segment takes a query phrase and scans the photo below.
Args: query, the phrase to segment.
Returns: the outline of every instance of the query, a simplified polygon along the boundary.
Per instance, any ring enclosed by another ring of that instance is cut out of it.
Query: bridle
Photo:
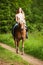
[[[25,29],[25,27],[24,23],[19,23],[19,27],[21,30]]]

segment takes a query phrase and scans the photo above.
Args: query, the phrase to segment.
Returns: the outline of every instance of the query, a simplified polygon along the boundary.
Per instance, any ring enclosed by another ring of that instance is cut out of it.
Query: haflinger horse
[[[18,23],[18,26],[15,27],[15,29],[13,29],[13,35],[15,42],[16,49],[16,53],[18,53],[19,45],[20,40],[22,40],[22,56],[24,53],[24,41],[26,38],[26,29],[24,23]]]

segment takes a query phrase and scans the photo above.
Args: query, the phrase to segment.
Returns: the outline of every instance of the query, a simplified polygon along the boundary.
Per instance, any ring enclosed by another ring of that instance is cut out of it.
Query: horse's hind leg
[[[24,53],[24,40],[22,40],[22,56]]]
[[[15,39],[15,48],[17,43]]]

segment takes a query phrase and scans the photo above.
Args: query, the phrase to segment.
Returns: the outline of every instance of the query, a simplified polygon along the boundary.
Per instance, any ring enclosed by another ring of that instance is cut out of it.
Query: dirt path
[[[23,59],[30,63],[34,65],[43,65],[43,61],[40,60],[31,56],[26,54],[22,55],[19,54]],[[15,52],[15,49],[5,44],[1,43],[0,42],[0,46],[2,46],[2,47],[7,49],[13,52]]]

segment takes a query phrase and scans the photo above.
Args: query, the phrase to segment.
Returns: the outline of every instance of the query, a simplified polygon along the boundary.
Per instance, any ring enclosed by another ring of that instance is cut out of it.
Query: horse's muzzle
[[[23,30],[23,28],[20,29]]]

